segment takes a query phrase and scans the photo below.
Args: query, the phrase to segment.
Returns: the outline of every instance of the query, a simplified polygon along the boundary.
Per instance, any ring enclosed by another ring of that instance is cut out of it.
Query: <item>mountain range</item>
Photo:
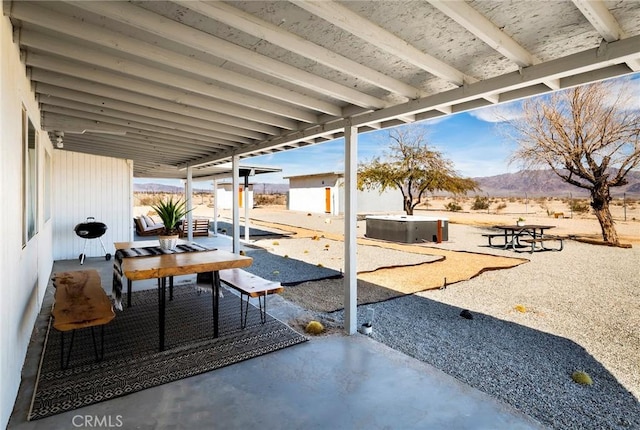
[[[586,197],[590,196],[588,190],[574,186],[565,182],[551,170],[538,170],[534,171],[523,171],[486,177],[472,178],[477,181],[483,193],[498,197],[522,196],[537,197]],[[614,187],[610,190],[612,197],[621,199],[625,193],[629,197],[640,198],[640,171],[630,171],[626,177],[628,184],[624,186]]]
[[[569,196],[586,198],[590,193],[586,190],[566,183],[550,170],[539,170],[535,171],[522,171],[515,173],[509,173],[492,176],[471,178],[478,182],[480,189],[476,194],[487,194],[492,197],[569,197]],[[615,198],[621,198],[625,193],[628,198],[640,198],[640,171],[632,171],[627,175],[628,185],[612,188],[611,195]],[[140,192],[155,193],[159,192],[170,193],[181,193],[185,191],[183,187],[153,183],[134,184],[134,192]],[[253,186],[256,194],[283,194],[288,192],[289,185],[285,183],[254,183]],[[194,193],[211,191],[206,189],[194,189]]]

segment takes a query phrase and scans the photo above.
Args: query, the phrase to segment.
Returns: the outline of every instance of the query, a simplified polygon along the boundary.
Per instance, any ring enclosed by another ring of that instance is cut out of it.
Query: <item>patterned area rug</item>
[[[60,368],[61,336],[50,323],[35,391],[28,419],[33,420],[64,412],[206,372],[304,342],[308,339],[269,315],[265,324],[260,323],[259,309],[250,306],[246,329],[240,329],[240,297],[226,291],[220,301],[219,338],[213,339],[211,294],[197,292],[193,285],[176,286],[173,300],[169,302],[167,290],[165,351],[158,353],[158,298],[157,289],[132,293],[132,307],[116,313],[116,318],[104,329],[104,359],[96,363],[91,329],[76,330],[69,366],[65,371]],[[68,348],[71,333],[65,333],[65,352]],[[100,348],[100,327],[94,331]]]

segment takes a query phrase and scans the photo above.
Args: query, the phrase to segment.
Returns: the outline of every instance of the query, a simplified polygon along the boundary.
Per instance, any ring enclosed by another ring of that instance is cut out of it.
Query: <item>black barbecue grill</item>
[[[94,217],[88,217],[84,223],[80,223],[75,226],[74,230],[77,235],[85,240],[82,253],[79,255],[79,259],[81,266],[84,262],[85,256],[85,251],[88,239],[92,239],[99,238],[102,248],[105,253],[105,258],[107,261],[111,259],[111,254],[107,252],[101,237],[107,232],[107,225],[101,222],[96,222]]]

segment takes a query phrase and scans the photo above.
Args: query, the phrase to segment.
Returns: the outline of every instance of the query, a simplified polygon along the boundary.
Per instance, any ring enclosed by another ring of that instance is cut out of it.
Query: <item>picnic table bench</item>
[[[67,368],[72,351],[75,330],[85,328],[91,328],[96,361],[100,361],[104,353],[104,326],[112,320],[115,316],[111,301],[102,287],[100,276],[96,270],[82,270],[69,272],[59,272],[54,274],[53,283],[56,289],[54,296],[54,305],[52,311],[52,315],[54,319],[53,327],[61,333],[61,369]],[[72,332],[66,362],[64,358],[64,334],[67,330]],[[101,327],[101,348],[99,353],[97,348],[94,329],[97,325]]]
[[[492,241],[494,239],[497,237],[506,240],[506,237],[504,233],[488,233],[486,234],[482,234],[483,237],[487,237],[489,246],[492,247],[500,246],[505,247],[507,246],[507,243],[505,242],[500,245],[494,245]]]
[[[531,244],[530,253],[534,252],[536,244],[539,243],[542,249],[545,250],[562,251],[563,247],[563,238],[559,236],[551,235],[545,235],[547,234],[541,236],[533,238],[522,238],[518,241],[526,243]],[[559,244],[557,248],[549,248],[544,245],[545,242],[549,242],[551,241],[558,242]]]

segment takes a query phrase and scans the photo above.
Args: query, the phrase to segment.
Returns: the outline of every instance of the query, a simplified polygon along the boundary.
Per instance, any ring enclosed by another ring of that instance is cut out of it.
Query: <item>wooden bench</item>
[[[74,339],[75,330],[85,328],[91,328],[96,361],[101,361],[104,351],[104,325],[110,322],[115,316],[112,304],[102,287],[100,276],[96,270],[83,270],[68,272],[59,272],[54,274],[53,283],[56,289],[54,297],[55,301],[52,313],[54,319],[53,327],[61,333],[61,368],[64,369],[68,366]],[[64,357],[64,334],[67,330],[72,332],[66,363]],[[101,326],[101,349],[99,354],[93,329],[97,326]]]
[[[241,328],[245,328],[249,306],[249,299],[258,297],[261,320],[263,324],[266,322],[266,307],[267,295],[272,294],[281,293],[284,289],[280,283],[264,279],[241,269],[229,269],[220,271],[220,277],[221,281],[239,292],[241,300]],[[242,300],[246,295],[246,301]]]
[[[193,235],[194,237],[199,236],[209,236],[209,226],[210,222],[208,218],[193,218],[192,221]],[[180,237],[184,237],[187,236],[187,221],[183,220],[180,230]]]
[[[531,244],[531,248],[528,252],[533,253],[535,249],[537,243],[540,243],[542,251],[543,250],[562,251],[563,247],[563,238],[558,236],[550,235],[544,235],[539,237],[533,238],[522,238],[518,240],[525,243]],[[544,242],[548,242],[551,241],[555,241],[559,242],[559,248],[548,248],[544,246]]]

